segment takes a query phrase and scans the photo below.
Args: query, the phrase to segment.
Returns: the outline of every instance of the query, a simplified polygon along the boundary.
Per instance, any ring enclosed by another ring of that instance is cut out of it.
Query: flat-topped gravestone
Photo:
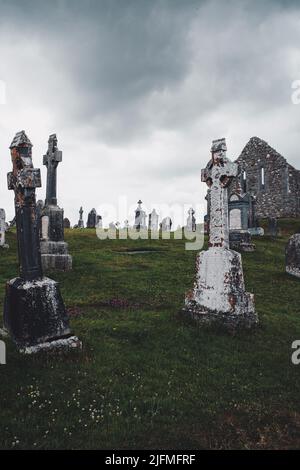
[[[229,234],[230,248],[234,250],[238,250],[246,252],[251,252],[255,251],[255,244],[252,243],[252,239],[251,234],[248,230],[230,230]]]
[[[300,233],[296,233],[290,238],[286,247],[285,253],[286,261],[286,272],[289,274],[297,277],[300,278]]]
[[[194,287],[187,295],[183,312],[201,324],[219,323],[230,331],[240,328],[250,328],[258,323],[254,305],[254,295],[245,291],[244,280],[241,257],[239,253],[229,249],[228,197],[227,187],[232,177],[237,175],[237,165],[231,162],[226,156],[227,149],[225,139],[213,140],[211,152],[212,156],[207,166],[202,172],[202,180],[210,187],[210,219],[209,250],[200,252],[197,259],[196,270],[196,281]]]
[[[33,353],[43,350],[80,348],[81,344],[77,337],[71,335],[68,317],[60,291],[58,283],[53,280],[43,276],[40,248],[40,243],[35,191],[37,187],[41,187],[40,170],[33,167],[32,158],[32,144],[24,131],[17,133],[10,147],[13,167],[13,171],[8,174],[8,188],[15,191],[15,206],[20,273],[19,277],[7,282],[4,306],[4,328],[11,336],[20,351],[26,353]]]
[[[57,204],[57,169],[58,165],[62,160],[62,152],[58,150],[56,133],[49,136],[48,145],[48,149],[46,155],[44,155],[43,162],[47,169],[47,179],[46,198],[44,207],[40,209],[42,215],[41,220],[41,253],[42,265],[44,270],[54,270],[67,271],[72,269],[72,258],[68,252],[68,245],[64,240],[64,211]]]
[[[149,215],[149,221],[148,226],[149,230],[153,231],[157,231],[158,229],[158,222],[159,216],[154,208],[151,213]]]
[[[1,208],[0,209],[0,248],[9,248],[9,245],[5,242],[6,224],[6,217],[5,210]]]

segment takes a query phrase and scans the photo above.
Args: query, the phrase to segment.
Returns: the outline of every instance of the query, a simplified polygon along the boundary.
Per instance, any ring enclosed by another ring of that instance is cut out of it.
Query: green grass
[[[266,237],[254,239],[258,250],[242,255],[247,290],[255,293],[256,308],[260,319],[260,327],[254,332],[232,336],[208,329],[200,329],[176,316],[183,304],[185,292],[191,288],[194,276],[196,252],[184,250],[184,240],[99,241],[93,230],[65,231],[75,269],[68,273],[52,273],[51,277],[59,281],[65,303],[70,312],[72,329],[84,343],[83,352],[59,357],[23,357],[17,353],[13,344],[7,339],[7,365],[0,366],[0,449],[34,449],[189,448],[294,448],[300,446],[300,367],[291,364],[292,342],[300,337],[300,280],[287,275],[284,270],[284,249],[288,238],[300,225],[299,220],[280,222],[281,236],[275,242]],[[6,237],[11,249],[0,251],[0,307],[2,312],[5,281],[17,275],[16,234],[12,232]],[[129,254],[125,251],[143,250],[148,252]]]

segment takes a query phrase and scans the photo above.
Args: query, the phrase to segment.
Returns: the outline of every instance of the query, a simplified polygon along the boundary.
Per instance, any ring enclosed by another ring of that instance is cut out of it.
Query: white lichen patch
[[[32,346],[19,349],[19,352],[27,355],[36,354],[40,352],[45,352],[66,351],[78,349],[82,349],[82,344],[80,340],[75,336],[70,336],[70,337],[42,343],[37,345]]]

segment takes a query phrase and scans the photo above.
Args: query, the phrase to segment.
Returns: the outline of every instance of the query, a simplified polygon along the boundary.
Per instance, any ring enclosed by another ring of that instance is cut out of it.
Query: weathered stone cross
[[[62,161],[62,151],[59,151],[57,147],[57,139],[56,134],[52,134],[49,138],[48,143],[48,150],[46,154],[43,158],[43,163],[47,168],[47,177],[46,200],[46,205],[57,205],[57,169],[58,163]]]
[[[19,259],[20,267],[20,275],[23,280],[31,280],[43,277],[41,262],[38,221],[36,203],[35,191],[37,187],[41,187],[41,181],[40,170],[33,167],[32,156],[32,145],[24,131],[17,133],[10,147],[13,166],[13,171],[8,174],[8,188],[15,191],[15,205]]]
[[[210,218],[210,226],[209,247],[220,247],[229,248],[229,234],[228,211],[228,200],[227,187],[231,179],[237,175],[238,169],[237,164],[229,161],[226,156],[227,147],[225,139],[213,140],[211,149],[212,157],[206,168],[202,170],[201,180],[207,184],[211,190],[210,195],[211,201],[210,205],[211,209]]]

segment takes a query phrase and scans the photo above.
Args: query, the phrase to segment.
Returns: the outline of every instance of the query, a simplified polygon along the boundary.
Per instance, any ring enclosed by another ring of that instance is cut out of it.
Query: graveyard
[[[259,449],[294,448],[300,445],[300,367],[291,363],[292,342],[300,337],[299,279],[285,272],[284,250],[289,237],[299,231],[300,219],[282,219],[278,220],[279,234],[274,240],[268,235],[252,238],[256,246],[256,251],[242,253],[246,290],[255,293],[255,306],[260,322],[255,329],[231,335],[217,327],[198,327],[190,320],[179,315],[186,293],[194,282],[196,251],[185,251],[183,240],[161,240],[98,240],[95,229],[65,229],[65,239],[73,258],[72,271],[49,273],[59,284],[74,334],[82,341],[83,350],[53,355],[21,355],[11,341],[6,339],[8,363],[0,369],[1,426],[0,445],[1,449],[152,449]],[[10,248],[1,252],[0,294],[1,312],[3,308],[5,282],[15,276],[18,269],[16,229],[12,228],[6,234],[6,241]],[[205,250],[209,240],[205,237]]]
[[[0,268],[0,451],[44,451],[25,453],[45,457],[45,451],[86,451],[81,462],[86,466],[91,455],[100,463],[133,466],[171,464],[203,464],[203,456],[215,456],[222,466],[230,453],[200,452],[212,450],[288,450],[300,448],[300,178],[298,139],[300,96],[299,9],[295,2],[222,2],[218,0],[55,0],[51,3],[38,0],[0,0],[2,71],[0,77]],[[81,465],[80,452],[65,454],[75,456],[76,466]],[[256,452],[262,462],[269,452]]]

